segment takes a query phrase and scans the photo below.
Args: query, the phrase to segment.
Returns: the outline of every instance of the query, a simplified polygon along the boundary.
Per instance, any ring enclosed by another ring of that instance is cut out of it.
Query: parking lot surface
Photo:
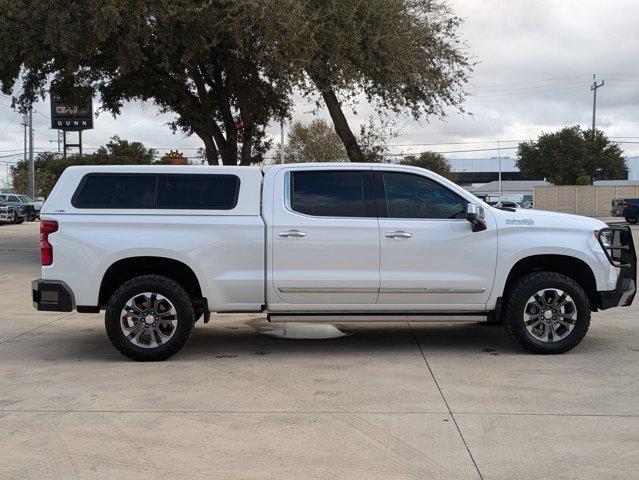
[[[193,478],[198,479],[548,479],[639,479],[639,306],[594,313],[589,335],[575,350],[560,356],[533,356],[514,346],[501,328],[470,324],[349,324],[354,335],[328,340],[297,340],[268,337],[258,331],[264,317],[256,315],[214,316],[208,325],[198,323],[191,341],[178,355],[163,363],[135,363],[124,358],[107,342],[102,315],[47,313],[34,311],[30,298],[30,280],[40,276],[37,223],[0,226],[0,479],[96,478],[117,479]]]

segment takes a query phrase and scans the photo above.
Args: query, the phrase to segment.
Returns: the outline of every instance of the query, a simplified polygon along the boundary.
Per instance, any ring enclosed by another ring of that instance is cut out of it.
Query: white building
[[[502,201],[515,202],[521,204],[528,202],[532,205],[535,186],[546,186],[551,185],[549,182],[536,180],[523,180],[517,181],[507,180],[502,182],[501,195]],[[478,197],[490,203],[497,202],[500,200],[499,181],[494,181],[478,187],[465,187]]]
[[[453,171],[458,175],[458,183],[465,185],[474,184],[484,184],[498,180],[499,164],[500,162],[498,157],[489,157],[485,158],[447,158]],[[502,180],[525,180],[516,165],[517,158],[513,156],[501,156],[501,162]],[[639,181],[639,156],[626,157],[626,164],[629,171],[628,176],[628,180],[635,180]]]

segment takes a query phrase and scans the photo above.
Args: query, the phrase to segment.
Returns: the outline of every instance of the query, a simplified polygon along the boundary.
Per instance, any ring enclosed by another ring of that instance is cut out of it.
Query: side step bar
[[[306,313],[285,312],[281,313],[271,313],[267,315],[267,320],[274,323],[283,322],[408,322],[476,322],[487,321],[487,312],[458,312],[450,313],[432,312],[428,313],[420,312],[377,312],[373,313],[355,312],[336,312]]]

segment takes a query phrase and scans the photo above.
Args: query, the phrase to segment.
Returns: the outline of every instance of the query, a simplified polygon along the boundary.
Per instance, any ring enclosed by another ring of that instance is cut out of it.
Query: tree
[[[451,166],[447,159],[441,153],[426,151],[417,156],[406,156],[401,162],[402,164],[424,168],[432,171],[454,182],[457,181],[457,177],[456,173],[452,171]]]
[[[344,1],[263,0],[261,4],[269,20],[264,25],[265,44],[274,47],[264,52],[264,64],[273,71],[284,72],[302,92],[311,97],[319,92],[331,116],[336,131],[342,140],[351,161],[364,161],[365,156],[345,117],[343,110],[344,104],[362,96],[381,114],[410,112],[415,119],[432,115],[442,117],[447,107],[459,107],[465,96],[464,87],[472,66],[457,31],[461,21],[443,1],[431,0],[372,0],[352,2]]]
[[[173,0],[102,2],[95,1],[67,2],[0,0],[0,86],[5,94],[10,94],[20,77],[22,91],[16,100],[23,110],[49,88],[66,99],[73,98],[78,86],[88,87],[100,94],[102,109],[118,115],[125,101],[149,100],[177,116],[171,127],[202,138],[208,163],[249,164],[259,160],[268,146],[265,129],[271,119],[287,118],[291,105],[290,95],[296,88],[309,97],[320,95],[351,160],[362,161],[364,156],[343,112],[343,106],[360,95],[382,112],[410,112],[416,119],[424,115],[443,116],[446,106],[459,106],[464,97],[463,87],[470,71],[470,61],[457,32],[460,21],[442,0],[372,0],[352,2],[305,0]]]
[[[378,163],[389,162],[390,158],[388,145],[389,141],[397,137],[398,131],[391,120],[383,118],[377,121],[371,119],[366,123],[361,124],[359,133],[357,140],[362,152],[363,161]]]
[[[146,148],[141,142],[131,142],[121,139],[116,135],[111,138],[107,144],[98,148],[93,154],[80,157],[74,157],[74,164],[119,165],[127,165],[132,164],[136,165],[143,164],[151,164],[156,162],[157,152],[154,148]]]
[[[554,133],[544,133],[535,141],[524,142],[519,144],[517,166],[524,175],[530,178],[545,179],[557,185],[592,184],[595,179],[626,179],[628,172],[623,156],[623,152],[619,146],[608,139],[602,131],[596,129],[594,140],[592,130],[583,130],[578,126],[564,128]]]
[[[324,119],[316,119],[305,125],[300,122],[294,122],[288,134],[284,152],[286,163],[330,162],[343,162],[348,161],[345,149],[339,137]]]
[[[16,80],[21,76],[22,90],[17,100],[23,111],[37,96],[43,96],[47,88],[64,98],[72,100],[79,87],[88,87],[100,93],[103,109],[118,115],[124,102],[132,100],[153,100],[163,111],[178,115],[171,128],[200,136],[204,144],[208,163],[248,164],[267,149],[264,129],[271,118],[287,116],[291,83],[269,77],[258,62],[257,49],[264,48],[258,24],[252,20],[260,9],[259,3],[251,0],[214,0],[207,2],[195,0],[170,0],[107,2],[51,2],[46,0],[20,1],[0,0],[0,85],[4,93],[12,93]]]
[[[83,155],[70,155],[65,159],[59,153],[47,152],[39,153],[34,160],[35,186],[35,196],[48,196],[56,182],[67,167],[75,165],[150,165],[156,163],[157,152],[153,149],[148,149],[139,142],[129,142],[114,135],[107,144],[98,148],[93,154]],[[11,168],[11,172],[14,188],[18,192],[26,192],[28,183],[28,161],[21,160]]]

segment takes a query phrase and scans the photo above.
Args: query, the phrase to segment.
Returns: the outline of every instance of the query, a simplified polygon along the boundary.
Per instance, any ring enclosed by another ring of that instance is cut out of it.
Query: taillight
[[[46,266],[51,265],[53,261],[53,248],[48,239],[49,234],[58,231],[58,222],[49,220],[42,220],[40,223],[40,238],[41,260],[41,265]]]

